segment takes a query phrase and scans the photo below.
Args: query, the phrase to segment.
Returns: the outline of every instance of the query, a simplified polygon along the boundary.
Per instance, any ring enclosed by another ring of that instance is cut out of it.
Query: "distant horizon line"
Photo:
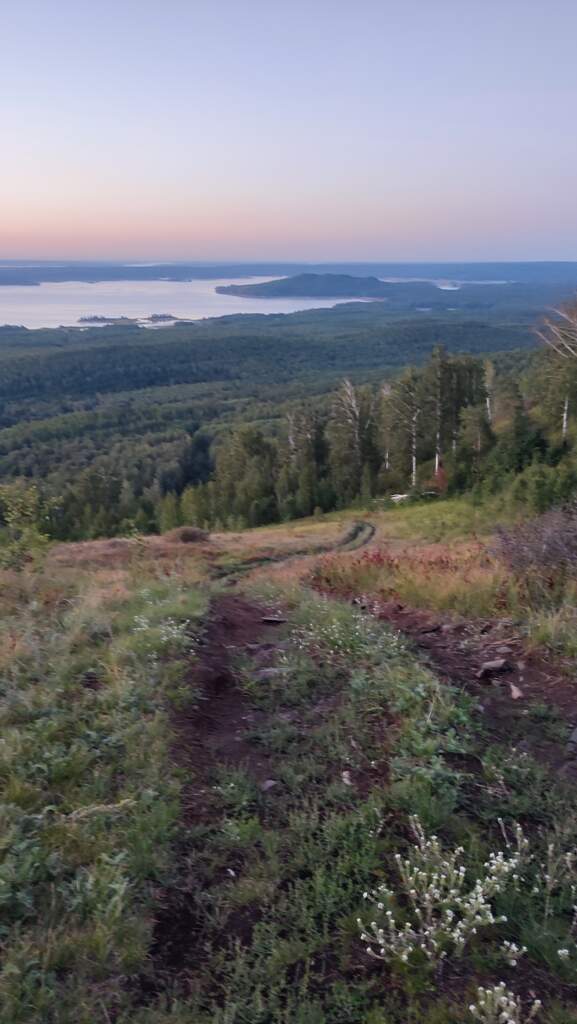
[[[481,259],[463,258],[441,259],[419,258],[342,258],[336,259],[256,258],[250,259],[220,258],[216,259],[180,258],[169,259],[165,258],[109,257],[55,257],[49,258],[0,256],[0,265],[14,266],[47,265],[55,266],[75,264],[109,264],[127,266],[162,266],[179,265],[212,266],[231,265],[248,266],[261,264],[276,265],[312,266],[321,265],[364,265],[381,264],[409,265],[421,264],[435,266],[447,264],[468,264],[472,265],[495,264],[568,264],[577,263],[577,258],[539,259],[535,258]]]

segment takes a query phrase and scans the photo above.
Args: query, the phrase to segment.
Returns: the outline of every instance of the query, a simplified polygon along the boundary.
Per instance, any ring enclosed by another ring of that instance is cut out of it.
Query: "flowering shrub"
[[[158,624],[152,623],[145,615],[135,615],[133,622],[132,633],[143,634],[150,640],[152,646],[160,650],[167,649],[174,651],[190,649],[194,643],[194,638],[189,634],[190,626],[189,620],[179,621],[169,617]]]
[[[362,939],[370,956],[385,961],[396,959],[404,963],[420,958],[432,964],[442,962],[450,953],[460,957],[471,938],[482,928],[506,919],[494,917],[491,900],[519,877],[519,871],[529,845],[520,826],[515,826],[515,843],[505,852],[492,853],[485,865],[485,874],[470,887],[467,883],[467,870],[462,863],[463,847],[447,853],[443,851],[436,836],[427,837],[418,818],[414,815],[410,820],[415,842],[405,860],[398,853],[395,857],[402,896],[409,906],[409,919],[400,924],[394,891],[384,883],[363,896],[376,907],[378,917],[367,926],[358,918]],[[502,949],[509,963],[515,962],[524,951],[511,944]]]
[[[541,1000],[535,1000],[527,1015],[523,1013],[520,1002],[513,992],[507,990],[504,983],[500,983],[489,990],[479,986],[476,1003],[469,1006],[470,1012],[475,1020],[483,1024],[527,1024],[535,1019],[541,1008]]]
[[[402,653],[405,649],[405,644],[399,635],[382,629],[360,612],[353,612],[349,609],[342,609],[345,614],[337,615],[334,606],[328,605],[326,615],[322,614],[322,605],[316,609],[318,614],[313,621],[297,629],[292,638],[297,650],[322,652],[324,657],[334,661],[341,658],[360,657],[364,655],[374,656],[380,654],[392,655]]]

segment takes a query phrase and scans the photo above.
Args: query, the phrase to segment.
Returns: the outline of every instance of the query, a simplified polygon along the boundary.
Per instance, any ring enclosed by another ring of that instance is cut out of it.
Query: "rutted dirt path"
[[[254,571],[276,566],[296,563],[322,555],[340,551],[352,552],[368,545],[374,538],[377,529],[371,522],[364,520],[355,520],[346,531],[343,536],[334,542],[317,544],[307,548],[273,554],[254,556],[243,561],[231,568],[218,566],[212,571],[215,579],[225,578],[232,581]]]
[[[255,746],[246,740],[245,733],[254,720],[246,699],[237,684],[233,662],[235,656],[259,648],[258,642],[270,634],[278,633],[278,628],[262,621],[269,615],[269,610],[240,595],[224,594],[217,599],[210,610],[206,632],[190,677],[191,689],[199,692],[200,702],[189,709],[174,714],[178,759],[190,770],[191,779],[184,792],[184,817],[189,822],[202,818],[205,805],[211,794],[204,790],[203,781],[216,767],[246,764],[258,783],[266,778],[266,761],[255,752]]]
[[[214,790],[222,769],[244,769],[267,797],[271,761],[248,736],[258,717],[238,685],[234,663],[235,657],[244,653],[254,660],[255,670],[260,669],[277,647],[274,641],[282,620],[271,610],[241,595],[229,593],[216,598],[208,614],[206,629],[188,680],[194,699],[189,706],[174,710],[172,716],[174,735],[173,755],[186,774],[181,796],[183,835],[176,853],[180,876],[173,887],[157,894],[158,906],[150,955],[160,992],[176,978],[180,988],[186,988],[187,968],[203,956],[195,937],[202,931],[198,908],[198,886],[204,886],[203,894],[210,902],[210,887],[219,885],[233,868],[229,867],[211,877],[209,884],[201,880],[193,866],[196,841],[188,842],[186,832],[200,826],[219,827],[223,812],[220,798]],[[249,932],[253,922],[238,919],[239,939]]]
[[[202,942],[205,909],[234,873],[242,870],[242,863],[232,859],[207,873],[202,864],[203,832],[223,827],[222,794],[216,790],[222,768],[245,771],[261,794],[259,801],[275,800],[275,755],[268,754],[251,738],[254,728],[265,723],[266,713],[255,711],[238,682],[236,660],[242,654],[255,673],[269,671],[283,643],[278,634],[284,618],[234,589],[215,597],[188,681],[195,698],[189,706],[173,710],[174,754],[185,776],[182,794],[182,834],[175,852],[176,876],[174,884],[158,894],[154,939],[150,952],[154,982],[143,983],[143,999],[153,998],[175,986],[185,995],[204,954]],[[553,733],[531,716],[531,709],[543,705],[556,708],[566,725],[577,723],[577,688],[558,668],[537,655],[526,653],[512,622],[457,622],[398,602],[347,596],[364,611],[400,631],[425,653],[439,677],[478,696],[486,730],[497,742],[526,751],[577,779],[577,762],[561,735]],[[234,938],[248,943],[259,914],[249,907],[229,917],[223,942]],[[309,553],[291,554],[278,560],[291,563],[305,580],[315,560]],[[353,539],[364,544],[373,539],[375,527],[366,522]],[[504,661],[503,670],[482,672],[484,662]],[[344,596],[326,594],[338,601]],[[274,568],[275,558],[266,562]]]

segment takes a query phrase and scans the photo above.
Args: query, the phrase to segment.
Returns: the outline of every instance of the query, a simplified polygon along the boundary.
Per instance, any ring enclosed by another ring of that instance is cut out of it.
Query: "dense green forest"
[[[493,281],[466,280],[457,282],[422,279],[411,277],[405,280],[383,280],[373,275],[367,276],[339,273],[313,273],[309,272],[257,283],[246,283],[217,286],[215,290],[221,294],[248,297],[270,298],[281,297],[317,297],[370,298],[385,301],[382,315],[408,316],[417,313],[457,314],[475,316],[508,316],[514,312],[516,316],[525,317],[559,302],[571,287],[564,283],[542,281],[538,284],[515,280]]]
[[[85,330],[33,331],[6,329],[1,333],[0,384],[0,480],[35,485],[49,536],[76,539],[136,531],[151,532],[186,523],[214,528],[258,525],[369,502],[398,493],[512,489],[519,499],[542,505],[572,493],[574,472],[571,454],[574,361],[539,346],[529,325],[429,318],[391,321],[382,315],[378,304],[353,305],[286,316],[240,316],[152,330],[122,325]],[[546,482],[552,466],[556,489]]]
[[[408,369],[380,386],[355,386],[346,378],[332,396],[327,411],[306,403],[286,414],[285,431],[278,439],[268,438],[255,426],[244,426],[229,434],[216,449],[214,471],[209,481],[185,489],[180,497],[169,493],[160,501],[159,512],[164,529],[182,522],[200,526],[242,528],[352,506],[370,507],[375,498],[415,498],[470,491],[480,498],[505,490],[511,502],[538,512],[570,498],[577,488],[577,469],[572,452],[572,420],[577,391],[577,361],[564,360],[550,350],[539,354],[525,374],[520,388],[518,371],[508,372],[498,361],[450,354],[440,345],[425,366]]]
[[[345,375],[356,386],[370,383],[377,390],[384,379],[393,379],[407,363],[424,364],[439,343],[454,353],[498,353],[498,365],[521,367],[532,358],[533,335],[526,323],[434,318],[392,320],[380,304],[355,304],[289,315],[237,316],[148,330],[127,325],[57,330],[0,329],[0,480],[34,482],[53,509],[50,531],[65,539],[113,534],[131,529],[152,530],[161,529],[167,517],[159,510],[188,488],[207,482],[213,471],[215,458],[224,440],[239,426],[261,430],[268,443],[283,443],[288,416],[301,416],[300,406],[309,402],[321,416],[329,417],[333,393]]]

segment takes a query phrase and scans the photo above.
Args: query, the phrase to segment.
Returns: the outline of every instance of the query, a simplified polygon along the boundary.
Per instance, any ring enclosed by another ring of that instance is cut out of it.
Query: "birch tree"
[[[484,376],[486,396],[485,399],[485,404],[487,420],[490,425],[493,423],[494,413],[494,392],[496,377],[496,372],[494,364],[491,360],[484,361]]]
[[[394,384],[391,391],[391,402],[394,413],[394,431],[398,438],[400,453],[408,460],[410,484],[412,488],[416,488],[419,450],[419,433],[420,423],[423,411],[423,392],[422,377],[415,368],[409,368]]]
[[[577,359],[577,297],[571,301],[553,310],[553,315],[545,319],[536,333],[540,340],[550,348],[560,360],[571,363]],[[570,404],[573,376],[570,371],[564,391],[563,398],[561,424],[562,440],[566,441],[568,430]]]
[[[553,316],[546,318],[536,332],[539,339],[558,354],[562,359],[577,359],[577,298],[572,301],[553,310]]]
[[[345,379],[336,393],[333,403],[329,427],[331,473],[336,494],[341,505],[354,500],[360,493],[363,480],[363,467],[368,466],[371,473],[376,469],[377,459],[375,440],[377,412],[375,397],[370,387],[355,388],[349,379]]]
[[[423,385],[426,395],[426,411],[430,413],[433,443],[434,443],[434,475],[438,476],[442,465],[445,446],[448,440],[448,434],[451,422],[451,405],[454,395],[454,390],[452,386],[452,363],[444,346],[437,346],[433,351],[430,361],[424,372]]]

